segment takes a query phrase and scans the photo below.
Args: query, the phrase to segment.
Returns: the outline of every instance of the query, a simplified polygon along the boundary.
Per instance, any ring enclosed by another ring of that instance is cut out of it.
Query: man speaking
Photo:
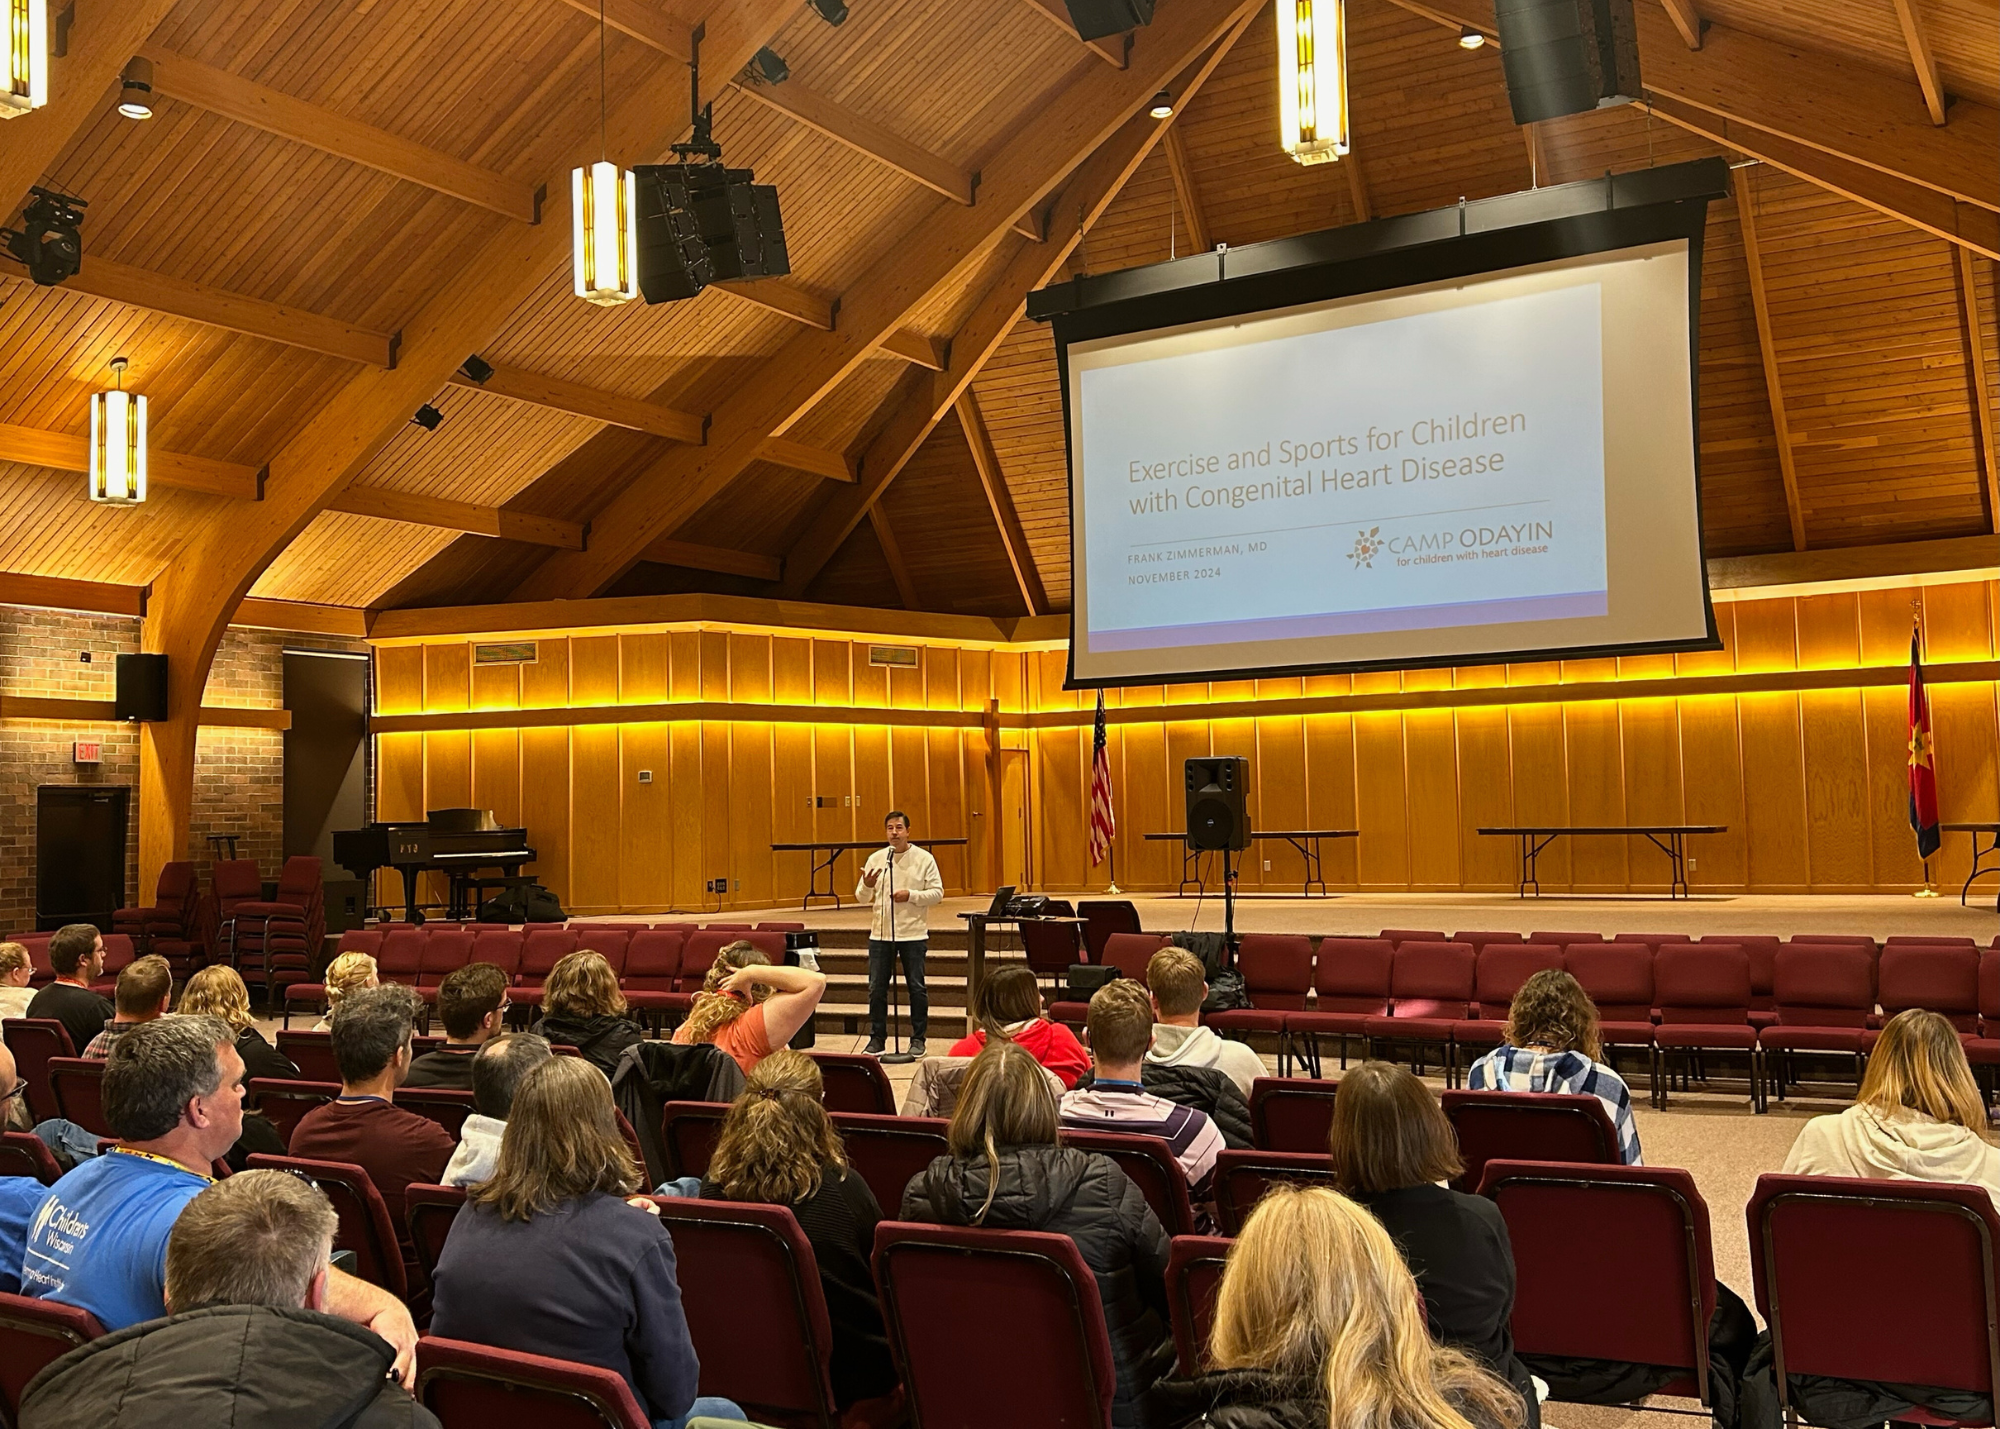
[[[869,954],[870,1040],[865,1053],[879,1056],[885,1051],[887,1038],[887,998],[893,960],[900,956],[909,994],[912,1037],[909,1053],[921,1057],[925,1052],[928,1005],[924,968],[928,933],[925,909],[941,902],[944,892],[936,860],[926,851],[911,844],[908,818],[902,811],[891,811],[884,820],[888,847],[875,852],[866,860],[856,891],[857,900],[872,903]]]

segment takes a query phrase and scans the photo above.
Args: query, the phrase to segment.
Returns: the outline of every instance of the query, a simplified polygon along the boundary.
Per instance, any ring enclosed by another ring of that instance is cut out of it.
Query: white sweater
[[[886,846],[873,852],[863,865],[863,876],[856,885],[856,900],[873,905],[870,938],[883,941],[924,941],[929,936],[926,909],[941,902],[944,897],[940,873],[934,857],[925,850],[912,844],[896,859],[892,877],[889,867],[890,851]],[[880,874],[872,890],[864,877],[870,870]],[[910,893],[904,902],[892,902],[892,891]]]
[[[1906,1179],[1982,1186],[2000,1205],[2000,1150],[1966,1127],[1936,1120],[1910,1108],[1888,1117],[1865,1105],[1855,1104],[1839,1114],[1816,1117],[1807,1123],[1794,1143],[1784,1166],[1785,1173],[1879,1179]]]

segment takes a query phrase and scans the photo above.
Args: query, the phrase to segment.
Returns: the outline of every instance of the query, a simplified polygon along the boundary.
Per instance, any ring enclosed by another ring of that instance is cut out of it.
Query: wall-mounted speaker
[[[115,717],[120,720],[161,722],[168,719],[168,657],[164,654],[143,654],[119,653],[115,659]]]
[[[1633,0],[1496,0],[1495,13],[1513,119],[1520,125],[1636,101],[1642,92]]]
[[[1247,813],[1248,759],[1240,756],[1188,758],[1185,762],[1186,836],[1191,847],[1200,850],[1244,850],[1250,846],[1250,827]]]
[[[1124,33],[1138,27],[1150,25],[1154,11],[1154,0],[1065,0],[1066,8],[1081,40],[1088,41]]]

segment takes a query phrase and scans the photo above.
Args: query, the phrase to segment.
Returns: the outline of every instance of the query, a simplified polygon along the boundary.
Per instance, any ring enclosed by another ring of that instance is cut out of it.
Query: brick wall
[[[136,887],[139,765],[137,729],[117,722],[0,720],[0,931],[33,928],[35,917],[35,789],[44,784],[124,785],[132,790],[126,856],[127,903],[147,901]],[[212,727],[200,729],[188,850],[206,886],[211,862],[209,834],[236,834],[238,858],[256,858],[266,878],[275,878],[283,856],[283,733],[276,730]],[[139,621],[118,617],[0,606],[0,690],[12,695],[109,701],[115,693],[115,655],[139,650]],[[365,643],[231,628],[224,637],[209,675],[205,705],[282,709],[285,647],[366,651]],[[74,764],[72,746],[76,740],[101,740],[103,761],[95,767]]]

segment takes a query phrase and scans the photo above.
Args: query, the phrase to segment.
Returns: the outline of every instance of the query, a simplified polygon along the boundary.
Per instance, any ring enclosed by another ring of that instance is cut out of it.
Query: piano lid
[[[440,833],[467,833],[497,831],[502,828],[491,809],[455,808],[427,810],[427,818],[432,831]]]

